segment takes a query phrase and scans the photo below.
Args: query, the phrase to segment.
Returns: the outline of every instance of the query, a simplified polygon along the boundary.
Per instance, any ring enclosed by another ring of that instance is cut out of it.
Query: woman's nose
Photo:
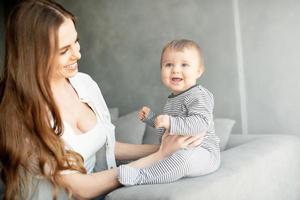
[[[75,45],[72,50],[72,57],[78,59],[82,58],[81,57],[80,49],[80,45],[79,44],[75,44]]]
[[[80,59],[81,58],[81,54],[79,50],[77,51],[73,51],[73,57],[77,59]]]

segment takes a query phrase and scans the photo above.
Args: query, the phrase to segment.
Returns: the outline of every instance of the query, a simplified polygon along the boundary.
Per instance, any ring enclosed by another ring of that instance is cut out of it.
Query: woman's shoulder
[[[81,97],[92,96],[93,96],[96,94],[97,94],[101,93],[97,83],[92,79],[90,75],[86,74],[87,73],[78,72],[76,75],[69,79],[71,83],[77,92]]]
[[[77,87],[81,87],[93,89],[96,87],[98,87],[98,85],[93,79],[90,75],[86,74],[87,73],[78,72],[76,75],[69,79],[74,87],[74,85]]]
[[[71,78],[73,81],[80,82],[85,81],[83,82],[88,82],[93,81],[93,80],[90,75],[87,74],[82,72],[78,72],[75,76]]]

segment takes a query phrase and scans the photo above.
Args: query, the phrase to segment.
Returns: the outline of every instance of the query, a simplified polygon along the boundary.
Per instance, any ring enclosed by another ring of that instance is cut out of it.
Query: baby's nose
[[[179,73],[181,68],[179,67],[181,66],[176,65],[172,68],[172,72],[175,73]]]

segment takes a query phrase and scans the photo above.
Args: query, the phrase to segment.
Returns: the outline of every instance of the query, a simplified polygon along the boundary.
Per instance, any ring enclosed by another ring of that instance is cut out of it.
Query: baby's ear
[[[200,65],[202,66],[199,66],[198,70],[198,74],[197,78],[200,78],[203,73],[205,69],[204,70],[204,66]]]
[[[199,72],[197,76],[197,79],[199,79],[203,73],[204,72]]]

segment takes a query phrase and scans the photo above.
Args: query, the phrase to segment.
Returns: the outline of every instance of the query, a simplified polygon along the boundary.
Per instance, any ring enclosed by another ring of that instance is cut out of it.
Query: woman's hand
[[[129,166],[137,168],[141,168],[148,167],[159,161],[164,159],[173,153],[180,149],[188,148],[192,148],[197,146],[200,145],[203,139],[203,134],[200,134],[196,136],[188,136],[174,135],[170,135],[168,131],[166,131],[163,136],[162,139],[161,144],[158,150],[155,152],[147,156],[135,161],[128,164]]]
[[[171,135],[170,135],[168,131],[166,131],[162,137],[162,139],[159,151],[166,157],[170,155],[180,149],[191,148],[195,147],[200,145],[203,139],[203,134],[192,136]]]

